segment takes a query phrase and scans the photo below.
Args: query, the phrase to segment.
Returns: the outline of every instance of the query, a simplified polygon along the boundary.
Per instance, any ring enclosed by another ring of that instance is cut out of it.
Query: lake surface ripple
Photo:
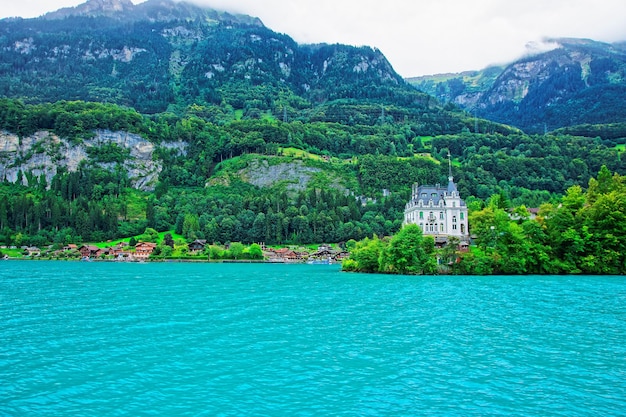
[[[206,264],[156,263],[135,264],[26,261],[0,261],[0,416],[278,416],[482,415],[626,416],[626,281],[625,277],[556,276],[494,277],[458,276],[409,277],[347,274],[327,265]]]

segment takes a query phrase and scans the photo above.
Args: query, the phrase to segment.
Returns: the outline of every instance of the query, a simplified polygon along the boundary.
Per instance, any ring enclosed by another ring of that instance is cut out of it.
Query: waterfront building
[[[425,235],[434,236],[436,245],[442,245],[447,243],[449,237],[455,236],[464,244],[469,243],[468,210],[466,204],[461,198],[453,179],[450,162],[450,168],[449,181],[447,187],[443,187],[439,184],[433,185],[413,185],[411,199],[406,205],[404,213],[404,224],[418,224]]]

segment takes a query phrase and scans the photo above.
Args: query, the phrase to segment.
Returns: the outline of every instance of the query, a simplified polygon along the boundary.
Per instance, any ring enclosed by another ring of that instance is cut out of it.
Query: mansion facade
[[[404,213],[404,224],[418,224],[425,235],[432,235],[435,239],[435,243],[439,245],[447,243],[448,237],[453,236],[458,237],[461,242],[469,242],[468,209],[465,203],[461,198],[451,175],[447,187],[442,187],[438,184],[434,186],[413,184],[411,200],[406,205]]]

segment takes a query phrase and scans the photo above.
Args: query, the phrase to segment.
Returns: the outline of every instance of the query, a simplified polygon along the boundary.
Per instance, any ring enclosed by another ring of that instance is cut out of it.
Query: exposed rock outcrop
[[[40,131],[30,136],[19,139],[17,135],[6,132],[0,132],[0,179],[16,183],[20,174],[29,173],[36,177],[45,176],[48,185],[61,167],[70,172],[75,172],[82,161],[89,161],[89,149],[107,144],[114,144],[129,151],[129,156],[121,165],[127,173],[133,187],[143,190],[150,190],[154,188],[162,168],[161,161],[154,159],[155,145],[138,135],[125,132],[114,132],[103,130],[95,132],[95,136],[76,146],[48,131]],[[163,145],[168,148],[176,148],[180,153],[185,154],[185,144],[181,142]],[[118,163],[90,161],[106,169],[114,169]],[[23,175],[22,182],[26,185],[27,179]]]
[[[295,160],[291,162],[283,162],[276,164],[271,164],[268,159],[255,160],[250,162],[247,167],[239,171],[238,175],[245,181],[259,187],[271,187],[283,183],[287,190],[297,192],[306,190],[311,181],[319,180],[323,179],[327,186],[336,189],[345,191],[347,189],[342,180],[339,176],[334,176],[328,171],[317,167],[307,166],[302,160]]]

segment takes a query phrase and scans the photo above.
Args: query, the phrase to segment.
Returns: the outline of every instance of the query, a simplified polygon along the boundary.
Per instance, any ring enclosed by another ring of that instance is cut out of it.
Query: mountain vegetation
[[[443,102],[454,103],[477,116],[517,127],[529,133],[539,133],[579,125],[602,125],[622,122],[626,114],[626,106],[622,98],[626,92],[626,50],[623,43],[609,44],[584,39],[552,39],[545,41],[552,46],[551,50],[526,56],[504,67],[491,67],[480,71],[413,78],[408,80],[419,89],[433,95]]]

